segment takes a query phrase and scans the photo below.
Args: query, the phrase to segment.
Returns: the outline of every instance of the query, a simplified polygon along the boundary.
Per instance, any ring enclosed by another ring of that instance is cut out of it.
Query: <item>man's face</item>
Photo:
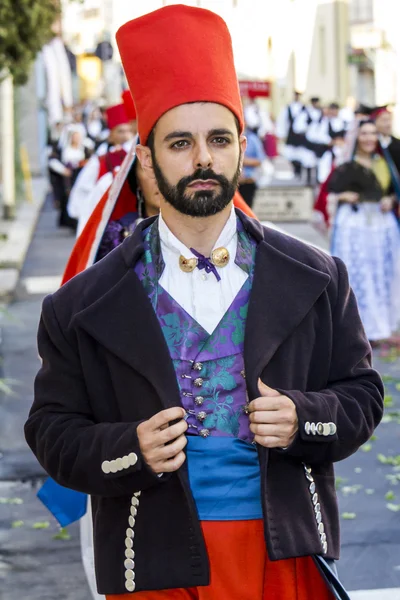
[[[125,143],[129,141],[133,136],[130,124],[122,124],[116,127],[111,130],[109,138],[111,143],[116,146],[121,146]]]
[[[207,217],[218,213],[230,203],[237,187],[246,140],[239,136],[234,115],[224,106],[213,103],[194,103],[179,106],[165,113],[159,120],[154,130],[154,145],[151,154],[151,166],[163,199],[183,214],[195,217]]]
[[[392,115],[388,112],[382,112],[376,119],[376,126],[379,134],[386,136],[392,135]]]

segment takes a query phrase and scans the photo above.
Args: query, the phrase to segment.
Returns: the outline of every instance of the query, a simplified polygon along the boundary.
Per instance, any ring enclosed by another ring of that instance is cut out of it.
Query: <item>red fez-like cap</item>
[[[374,110],[371,114],[372,119],[374,120],[382,114],[386,113],[391,114],[386,106],[382,107],[380,107]]]
[[[138,114],[138,129],[141,142],[145,144],[151,131],[161,116],[176,106],[193,102],[210,102],[224,105],[236,116],[242,131],[244,122],[238,82],[234,65],[231,37],[226,24],[222,18],[209,10],[182,5],[170,5],[126,23],[117,31],[116,38],[125,72]]]
[[[122,124],[128,124],[128,117],[125,108],[124,104],[119,104],[110,107],[106,109],[106,112],[108,127],[110,130]]]
[[[137,119],[136,109],[134,103],[131,93],[129,90],[125,90],[122,94],[122,100],[125,107],[125,110],[129,120],[132,121]]]

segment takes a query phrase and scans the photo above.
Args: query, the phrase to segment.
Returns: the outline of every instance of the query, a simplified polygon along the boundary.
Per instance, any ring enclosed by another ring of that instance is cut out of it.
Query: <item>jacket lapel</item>
[[[152,382],[165,407],[175,406],[181,402],[174,368],[165,339],[152,306],[143,286],[132,267],[142,252],[143,248],[140,243],[142,226],[138,226],[134,234],[124,242],[123,256],[127,265],[126,273],[117,283],[95,302],[76,315],[75,322],[100,344],[147,379]],[[149,219],[145,225],[149,224]]]
[[[257,252],[253,285],[250,297],[248,315],[246,325],[244,348],[247,379],[250,394],[254,397],[258,396],[257,380],[264,368],[269,362],[279,347],[304,318],[330,281],[329,275],[325,274],[286,255],[264,241],[260,241]]]

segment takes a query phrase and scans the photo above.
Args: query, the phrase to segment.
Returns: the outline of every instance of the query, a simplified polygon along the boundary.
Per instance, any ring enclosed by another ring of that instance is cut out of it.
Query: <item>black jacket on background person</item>
[[[146,293],[133,268],[143,251],[142,231],[152,220],[143,221],[129,238],[100,262],[78,275],[44,301],[38,336],[39,350],[43,363],[35,381],[35,398],[25,429],[26,439],[44,469],[60,484],[92,495],[96,572],[100,594],[125,594],[125,536],[132,505],[135,519],[133,543],[136,591],[197,586],[209,583],[209,563],[193,496],[190,489],[186,464],[177,472],[158,478],[143,461],[136,433],[138,424],[161,410],[181,404],[176,375],[161,328]],[[383,412],[383,387],[379,375],[370,366],[370,351],[343,263],[307,245],[261,225],[238,211],[245,228],[258,242],[254,280],[249,303],[244,352],[249,399],[259,397],[257,378],[290,397],[296,405],[299,423],[297,438],[287,450],[269,450],[259,445],[265,536],[269,557],[273,560],[323,553],[312,499],[317,494],[328,546],[326,558],[339,558],[339,521],[332,463],[350,456],[370,437]],[[102,463],[126,457],[117,472],[103,472]],[[308,475],[315,481],[311,491]]]
[[[400,174],[400,139],[397,138],[393,136],[391,136],[391,142],[387,147],[387,148],[392,159],[396,167],[399,174]]]

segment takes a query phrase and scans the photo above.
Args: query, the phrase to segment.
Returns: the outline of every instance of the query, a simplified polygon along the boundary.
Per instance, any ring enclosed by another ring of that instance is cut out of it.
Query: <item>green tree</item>
[[[22,85],[28,80],[31,64],[40,50],[53,36],[52,27],[59,13],[59,2],[55,0],[0,0],[0,74],[11,73],[16,85]]]

